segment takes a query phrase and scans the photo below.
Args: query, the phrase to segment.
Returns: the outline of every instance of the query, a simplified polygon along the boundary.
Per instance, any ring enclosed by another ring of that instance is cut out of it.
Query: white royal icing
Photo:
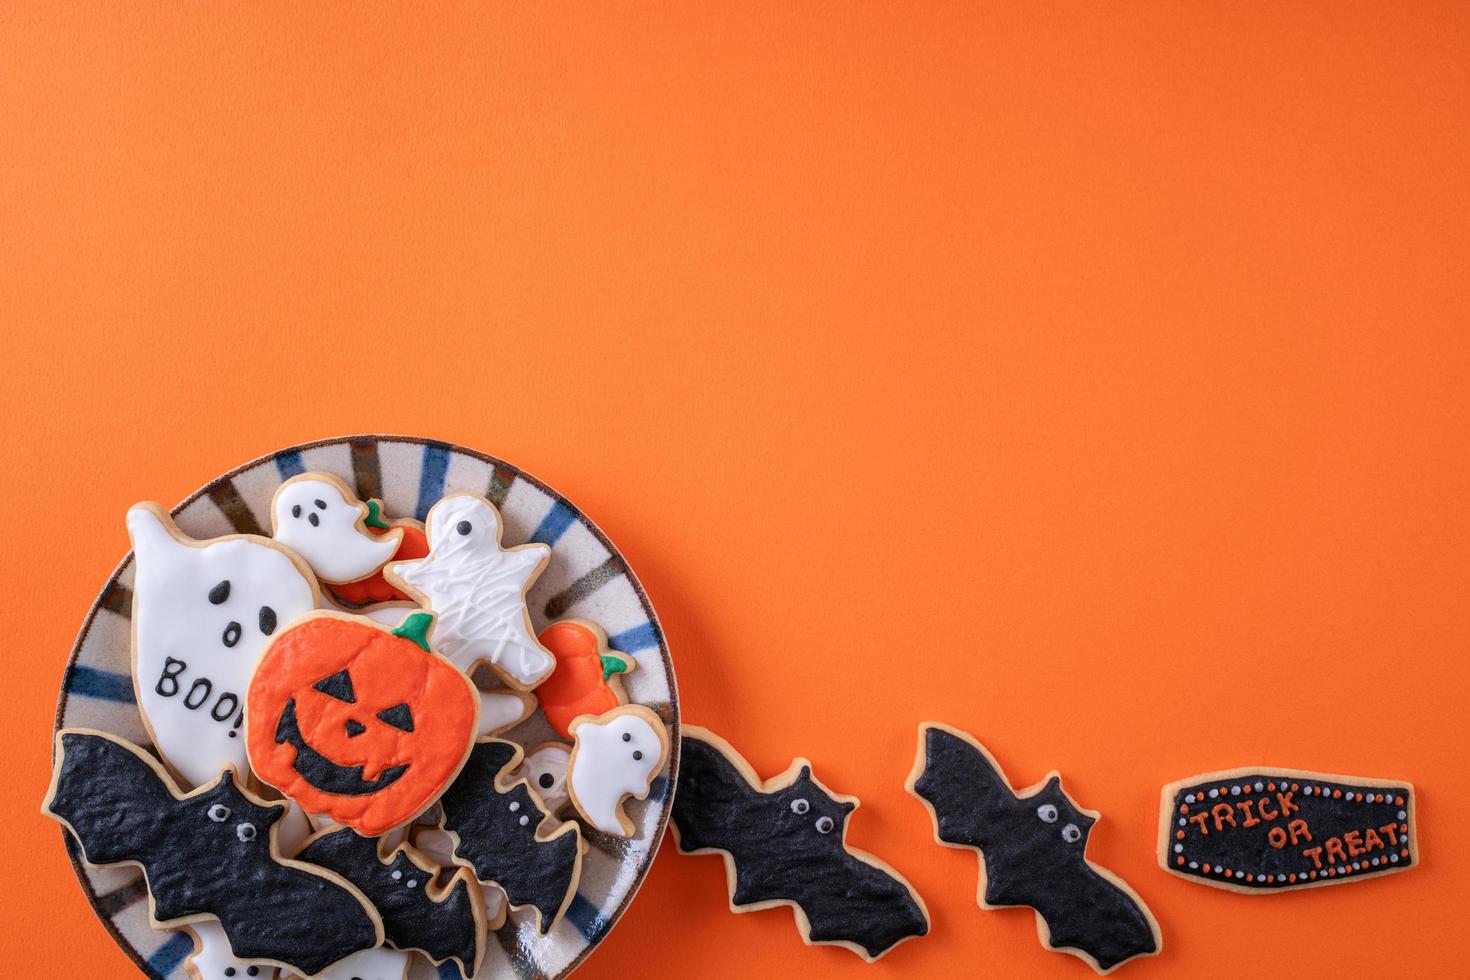
[[[253,964],[235,959],[226,935],[218,921],[205,919],[188,927],[198,939],[196,951],[190,955],[188,963],[199,980],[275,980],[279,971],[274,966]]]
[[[436,616],[431,645],[467,673],[483,661],[516,685],[530,690],[555,668],[555,659],[533,636],[524,601],[524,592],[548,559],[551,550],[542,544],[501,549],[499,516],[489,501],[470,495],[456,495],[444,498],[430,510],[427,523],[430,552],[425,558],[391,564],[387,573],[421,594]]]
[[[371,575],[393,557],[400,543],[403,532],[395,530],[377,536],[359,526],[366,511],[365,506],[347,497],[335,482],[308,478],[294,478],[281,486],[274,498],[272,506],[273,538],[299,554],[322,580],[331,583],[353,582]]]
[[[608,834],[626,836],[621,809],[621,802],[629,795],[641,799],[647,796],[653,777],[662,764],[666,746],[666,735],[662,725],[650,720],[651,713],[617,708],[595,718],[576,719],[572,727],[575,744],[570,760],[570,795],[578,811],[597,828]]]
[[[140,708],[161,754],[191,788],[212,781],[227,764],[247,772],[246,748],[241,725],[245,697],[252,674],[271,637],[316,605],[316,588],[285,553],[260,537],[236,536],[190,544],[176,538],[152,506],[138,505],[128,511],[127,524],[136,558],[133,613],[134,679]]]
[[[317,976],[314,980],[402,980],[406,978],[411,954],[387,947],[381,946],[352,954],[334,963]]]
[[[478,692],[481,703],[478,732],[479,737],[496,735],[517,724],[531,713],[527,700],[517,693],[503,690],[481,691]]]
[[[567,745],[549,744],[527,754],[522,764],[515,772],[515,779],[526,779],[532,790],[540,799],[548,811],[554,814],[563,808],[569,801],[567,782],[567,772],[571,751]]]

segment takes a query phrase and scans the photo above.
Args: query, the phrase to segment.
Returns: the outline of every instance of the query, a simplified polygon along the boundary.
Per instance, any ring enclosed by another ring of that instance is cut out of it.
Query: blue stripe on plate
[[[544,544],[549,546],[554,545],[575,519],[576,513],[564,500],[556,500],[543,518],[530,538],[530,542]]]
[[[596,944],[609,928],[609,921],[592,902],[579,893],[576,893],[566,911],[566,917],[581,933],[590,945]]]
[[[425,520],[428,511],[443,495],[445,481],[449,459],[449,448],[445,443],[425,443],[420,479],[416,518],[421,521]]]
[[[608,642],[610,648],[626,653],[634,653],[657,646],[659,642],[658,635],[651,621],[610,636]]]
[[[452,959],[441,964],[437,968],[437,974],[440,980],[460,980],[461,976],[461,972]]]
[[[190,933],[176,931],[147,959],[148,966],[162,976],[166,977],[178,967],[194,948],[194,943]]]
[[[648,799],[657,801],[664,799],[667,794],[669,787],[669,781],[667,777],[657,776],[650,782],[650,791]]]
[[[287,451],[279,454],[275,459],[275,464],[283,481],[305,472],[301,453],[297,451]]]
[[[74,664],[67,678],[66,687],[69,694],[75,694],[97,699],[130,704],[135,702],[132,680],[130,676]]]

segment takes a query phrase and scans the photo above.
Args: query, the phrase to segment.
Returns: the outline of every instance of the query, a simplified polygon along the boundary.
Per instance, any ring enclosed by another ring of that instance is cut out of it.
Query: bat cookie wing
[[[907,939],[928,933],[929,918],[921,898],[901,875],[874,856],[846,847],[847,820],[858,804],[855,799],[834,794],[812,776],[809,762],[799,758],[784,774],[762,782],[742,756],[719,736],[695,726],[685,726],[682,740],[679,788],[675,795],[672,822],[678,847],[682,853],[720,853],[726,863],[731,909],[739,913],[785,905],[792,907],[804,942],[845,946],[871,963]]]
[[[980,859],[979,905],[985,909],[1026,905],[1035,911],[1039,936],[1048,947],[1079,956],[1102,974],[1134,957],[1158,953],[1163,941],[1157,922],[1142,899],[1119,877],[1085,859],[1086,845],[1099,815],[1078,806],[1062,789],[1060,776],[1053,772],[1042,784],[1017,794],[990,752],[966,732],[931,722],[919,728],[919,751],[906,789],[924,803],[934,821],[936,840],[949,846],[976,849]]]

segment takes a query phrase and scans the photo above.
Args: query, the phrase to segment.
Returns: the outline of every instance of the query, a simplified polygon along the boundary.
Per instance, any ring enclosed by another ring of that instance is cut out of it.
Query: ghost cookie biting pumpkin
[[[339,478],[327,473],[310,472],[297,475],[281,484],[273,497],[271,511],[273,538],[299,554],[323,582],[334,584],[357,582],[376,574],[398,551],[405,532],[401,527],[374,532],[365,525],[371,512]]]
[[[620,678],[635,668],[636,662],[632,657],[609,649],[605,632],[595,622],[579,619],[566,619],[549,624],[539,636],[541,644],[555,656],[557,663],[554,673],[537,688],[536,696],[550,726],[561,736],[571,739],[570,724],[575,718],[583,714],[599,715],[628,702]]]
[[[646,799],[655,775],[663,766],[668,756],[668,737],[661,719],[649,709],[640,705],[626,705],[597,716],[582,716],[573,721],[570,727],[575,742],[568,761],[568,795],[574,807],[594,827],[610,835],[631,837],[637,828],[621,808],[627,797]]]

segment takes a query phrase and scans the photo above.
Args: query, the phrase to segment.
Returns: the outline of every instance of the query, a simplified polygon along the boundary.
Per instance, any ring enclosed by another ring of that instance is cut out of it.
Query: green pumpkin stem
[[[366,502],[368,512],[364,519],[365,525],[376,529],[385,530],[390,529],[390,525],[381,517],[381,500],[371,499]]]
[[[603,679],[606,680],[616,674],[625,673],[629,668],[629,664],[625,658],[618,656],[601,656],[601,662],[603,673]]]
[[[433,623],[434,617],[433,613],[420,611],[411,614],[396,628],[391,631],[392,635],[410,640],[427,652],[431,652],[427,634]]]

